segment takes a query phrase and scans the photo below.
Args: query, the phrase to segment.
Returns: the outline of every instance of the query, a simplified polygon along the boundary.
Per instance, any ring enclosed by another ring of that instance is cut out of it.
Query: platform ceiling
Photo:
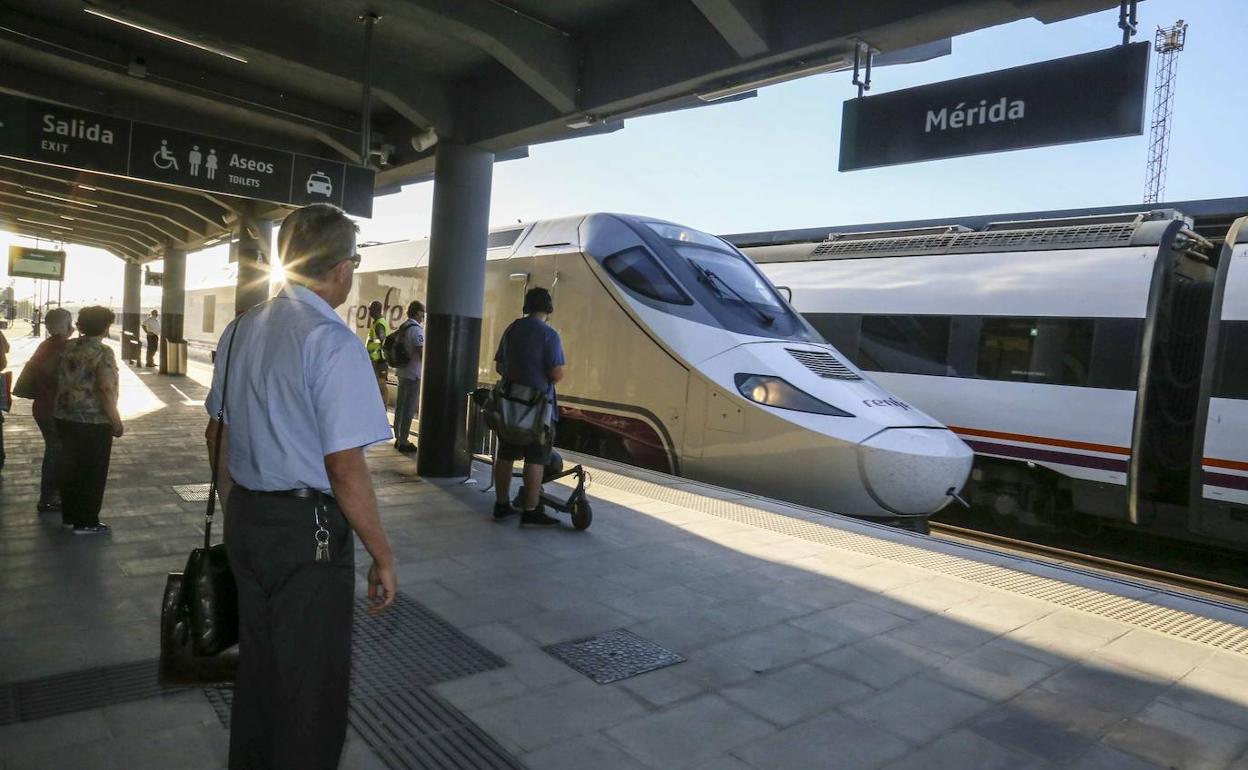
[[[836,60],[852,51],[856,38],[886,53],[1029,17],[1049,22],[1118,6],[1115,0],[876,0],[867,3],[820,0],[257,0],[85,2],[81,0],[3,0],[0,14],[0,92],[203,134],[376,168],[379,194],[432,177],[436,139],[472,143],[507,157],[522,156],[529,145],[619,129],[631,117],[703,105],[697,94]],[[240,216],[281,217],[283,206],[0,157],[0,226],[20,233],[104,248],[129,261],[157,260],[165,247],[196,248],[228,233]],[[361,157],[365,24],[359,19],[370,12],[380,18],[373,30],[369,154]],[[91,207],[28,194],[29,189],[95,205]],[[152,30],[201,44],[206,50],[154,34]]]

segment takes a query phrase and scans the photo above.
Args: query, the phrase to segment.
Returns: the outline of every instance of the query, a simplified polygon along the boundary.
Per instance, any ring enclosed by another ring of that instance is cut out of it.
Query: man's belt
[[[311,500],[320,497],[326,498],[331,501],[336,503],[335,498],[331,495],[314,488],[300,488],[281,490],[253,490],[240,485],[236,485],[239,490],[245,493],[256,496],[272,496]]]

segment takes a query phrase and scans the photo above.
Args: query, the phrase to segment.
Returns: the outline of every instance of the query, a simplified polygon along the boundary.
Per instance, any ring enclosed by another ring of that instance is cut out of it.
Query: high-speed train
[[[791,304],[844,355],[888,389],[952,427],[977,453],[967,495],[975,509],[1030,526],[1088,528],[1111,524],[1208,545],[1248,550],[1248,216],[1248,199],[1240,199],[922,222],[727,236],[778,286],[791,286]]]
[[[481,385],[494,382],[493,353],[503,330],[520,313],[525,290],[538,285],[552,290],[556,311],[550,322],[561,334],[567,362],[565,379],[559,384],[559,446],[801,504],[924,531],[927,516],[943,508],[962,487],[970,470],[972,451],[947,428],[862,374],[795,312],[752,263],[722,239],[666,221],[614,214],[593,214],[514,226],[492,232],[488,242],[484,314],[478,376]],[[366,333],[366,307],[380,299],[393,324],[401,319],[408,301],[426,296],[428,241],[404,241],[359,249],[363,260],[350,298],[340,311],[363,337]],[[187,309],[188,338],[206,302],[218,308],[227,302],[191,293]]]

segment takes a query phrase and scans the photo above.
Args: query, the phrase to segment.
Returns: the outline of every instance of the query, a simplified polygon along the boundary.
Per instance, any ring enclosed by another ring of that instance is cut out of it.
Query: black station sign
[[[839,169],[845,171],[921,161],[1142,134],[1150,43],[1142,42],[1063,58],[844,102]]]
[[[14,246],[10,246],[9,251],[8,273],[9,277],[22,277],[44,280],[63,281],[66,255],[64,251]]]
[[[0,94],[0,155],[13,158],[244,197],[297,205],[318,202],[332,203],[357,216],[371,217],[375,173],[370,169],[269,148],[61,107],[56,105]]]

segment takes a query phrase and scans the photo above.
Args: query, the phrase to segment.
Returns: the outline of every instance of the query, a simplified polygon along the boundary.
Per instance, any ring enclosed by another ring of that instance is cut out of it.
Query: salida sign
[[[371,216],[375,173],[370,169],[218,138],[141,123],[0,94],[0,155],[85,170],[189,187],[208,191],[298,205],[314,202],[330,202],[355,215]]]
[[[839,169],[845,171],[919,161],[1141,134],[1143,130],[1149,44],[1145,42],[869,97],[844,102]]]

